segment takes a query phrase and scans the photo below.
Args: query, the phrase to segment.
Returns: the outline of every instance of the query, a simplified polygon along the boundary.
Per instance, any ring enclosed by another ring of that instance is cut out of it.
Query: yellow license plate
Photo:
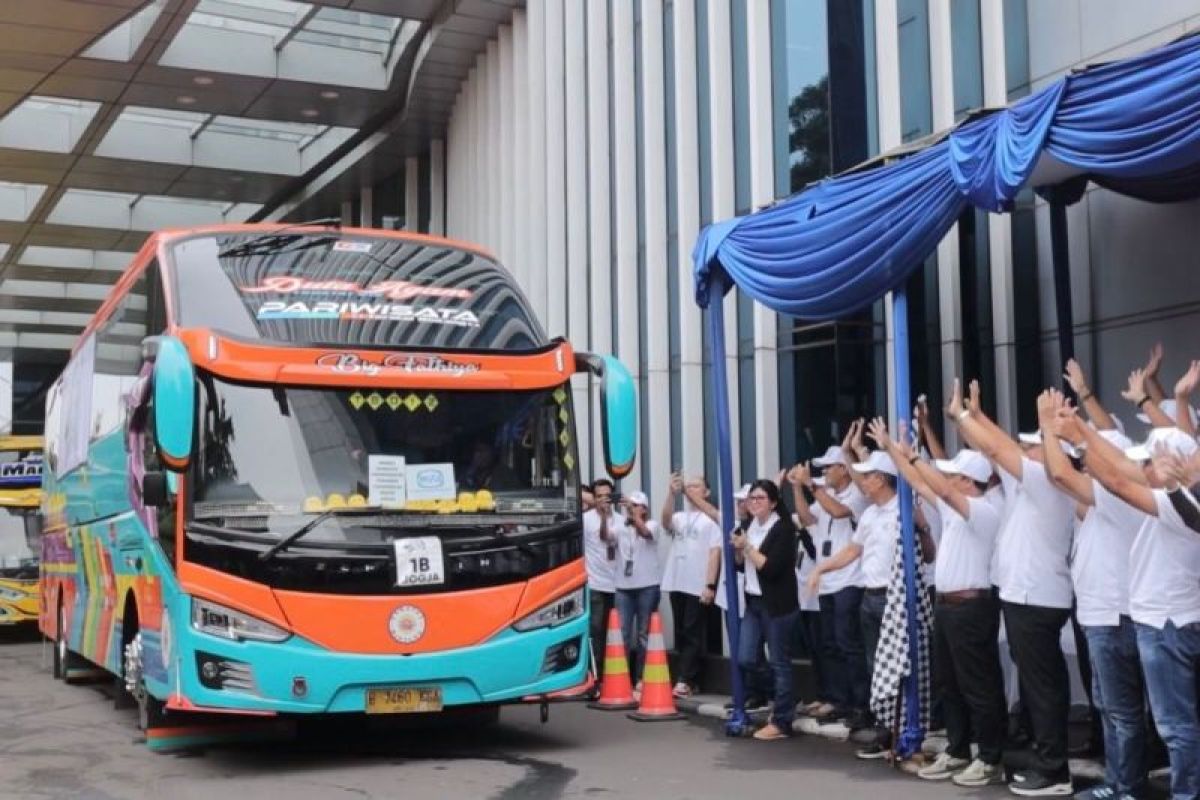
[[[376,688],[367,690],[366,705],[366,713],[383,714],[406,713],[421,713],[442,711],[443,705],[441,687],[421,687],[419,688]]]

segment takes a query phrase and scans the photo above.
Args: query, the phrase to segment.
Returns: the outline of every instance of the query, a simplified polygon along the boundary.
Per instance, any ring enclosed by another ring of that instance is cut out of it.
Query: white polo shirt
[[[664,592],[678,591],[700,597],[706,587],[709,551],[721,547],[720,527],[708,516],[697,510],[679,511],[672,515],[670,532],[672,537],[663,572],[661,587]]]
[[[943,522],[941,543],[938,552],[938,592],[953,592],[974,589],[989,589],[991,585],[990,569],[997,534],[1000,527],[1000,515],[993,503],[981,496],[968,498],[968,516],[964,518],[954,507],[941,500],[936,503]]]
[[[810,512],[818,521],[809,530],[817,552],[818,563],[828,560],[852,541],[856,521],[871,504],[853,482],[840,492],[830,492],[836,501],[850,510],[852,517],[834,518],[818,503],[814,502],[810,507]],[[821,575],[818,595],[829,595],[850,587],[863,586],[862,567],[858,560],[842,568]]]
[[[1071,562],[1071,575],[1076,598],[1078,622],[1086,626],[1118,626],[1121,615],[1129,615],[1129,568],[1132,546],[1138,532],[1149,516],[1128,504],[1093,480],[1092,487],[1095,502],[1076,529]]]
[[[1157,508],[1157,516],[1148,519],[1138,532],[1131,549],[1130,578],[1130,612],[1134,621],[1160,629],[1169,621],[1179,627],[1200,621],[1200,536],[1186,526],[1164,490],[1154,490],[1153,494]]]
[[[920,567],[925,577],[925,581],[928,586],[936,586],[938,565],[941,558],[941,540],[944,524],[939,504],[930,504],[923,498],[914,494],[916,502],[926,520],[929,530],[929,534],[935,545],[934,560],[926,562],[922,560]]]
[[[618,550],[614,581],[616,589],[638,589],[659,585],[661,578],[658,555],[658,540],[661,530],[660,524],[652,520],[647,520],[646,526],[653,536],[648,539],[638,534],[637,529],[632,526],[622,526],[619,530],[617,538]]]
[[[597,510],[593,509],[585,513],[582,519],[586,570],[589,588],[595,591],[615,592],[615,573],[617,560],[615,552],[616,540],[612,539],[614,557],[609,559],[609,545],[599,538],[601,518]],[[616,511],[608,519],[608,530],[610,537],[614,537],[624,525],[624,516]]]
[[[1004,527],[1010,507],[1009,496],[1006,492],[1007,486],[1003,479],[1009,477],[1005,472],[1001,471],[1000,474],[1002,479],[1000,483],[988,489],[984,496],[997,512],[1000,520],[1000,529],[997,533],[997,541],[993,548],[993,552],[989,572],[992,586],[998,586],[998,570],[999,536]]]
[[[873,504],[862,513],[852,541],[864,548],[861,557],[864,585],[868,589],[884,588],[889,584],[895,555],[895,548],[900,536],[900,527],[898,495],[882,506]]]
[[[1053,485],[1043,465],[1026,457],[1022,457],[1022,475],[1011,510],[998,538],[997,576],[1001,599],[1007,602],[1055,608],[1071,608],[1073,595],[1069,563],[1073,530],[1074,502]]]

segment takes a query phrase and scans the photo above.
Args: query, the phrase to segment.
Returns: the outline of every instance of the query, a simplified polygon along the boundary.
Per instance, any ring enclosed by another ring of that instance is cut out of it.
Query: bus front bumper
[[[366,712],[369,689],[436,689],[443,707],[519,702],[578,686],[586,681],[588,661],[588,618],[586,614],[560,625],[521,633],[510,627],[485,642],[469,648],[408,655],[372,655],[335,652],[295,636],[281,643],[232,641],[191,630],[181,631],[169,686],[148,682],[152,693],[167,699],[170,708],[218,711],[300,714]]]

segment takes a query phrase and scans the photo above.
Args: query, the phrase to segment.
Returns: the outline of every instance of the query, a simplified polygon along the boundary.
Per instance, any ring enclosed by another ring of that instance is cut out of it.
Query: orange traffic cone
[[[614,609],[610,612],[607,628],[604,664],[600,696],[597,701],[589,703],[589,707],[604,710],[625,710],[637,708],[637,702],[634,698],[626,653],[621,632],[618,611]]]
[[[647,644],[642,676],[642,689],[640,705],[637,711],[628,715],[632,719],[639,721],[672,720],[683,719],[683,715],[678,712],[675,706],[660,616],[657,612],[653,612],[650,619]]]

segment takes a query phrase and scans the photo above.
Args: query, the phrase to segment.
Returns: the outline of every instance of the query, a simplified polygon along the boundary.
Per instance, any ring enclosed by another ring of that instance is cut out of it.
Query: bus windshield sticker
[[[373,376],[392,374],[438,374],[455,378],[481,371],[481,363],[454,360],[431,354],[411,354],[391,353],[377,360],[350,352],[334,352],[322,355],[315,360],[316,365],[340,374],[347,374]]]
[[[402,538],[394,540],[396,563],[396,585],[400,587],[422,586],[445,583],[444,561],[440,539],[435,536]],[[393,631],[393,636],[403,642],[407,637],[399,635],[400,631]]]
[[[369,496],[368,501],[370,505],[385,508],[403,508],[407,501],[406,490],[406,473],[405,458],[401,456],[370,454],[368,458],[368,472]]]
[[[366,253],[371,252],[372,246],[369,242],[345,240],[343,239],[335,242],[331,248],[335,251]]]
[[[473,297],[473,291],[466,288],[425,286],[404,280],[388,280],[364,286],[356,282],[340,280],[314,280],[298,276],[276,276],[267,276],[256,286],[239,286],[242,293],[255,294],[333,294],[379,296],[392,301],[403,301],[418,297],[461,299],[467,300]]]
[[[427,464],[407,464],[406,487],[407,499],[421,501],[454,500],[458,497],[453,463],[431,463]]]
[[[309,303],[301,301],[268,301],[260,305],[256,313],[257,320],[325,319],[330,320],[380,320],[442,324],[463,327],[479,328],[480,324],[478,317],[471,311],[458,308],[420,306],[384,303],[322,301]]]

